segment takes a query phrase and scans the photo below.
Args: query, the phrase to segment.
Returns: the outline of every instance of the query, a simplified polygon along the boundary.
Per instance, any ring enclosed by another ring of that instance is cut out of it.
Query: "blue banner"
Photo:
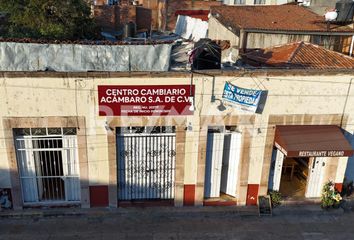
[[[243,110],[249,111],[256,112],[256,111],[258,107],[262,92],[261,90],[257,90],[241,88],[231,84],[231,83],[226,82],[224,88],[223,95],[223,99],[231,103],[239,106]]]

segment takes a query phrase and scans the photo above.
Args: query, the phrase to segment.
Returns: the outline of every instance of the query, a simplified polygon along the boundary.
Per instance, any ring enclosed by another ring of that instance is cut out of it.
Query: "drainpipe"
[[[351,40],[351,44],[349,54],[349,56],[352,56],[353,52],[354,44],[354,35],[353,35]]]

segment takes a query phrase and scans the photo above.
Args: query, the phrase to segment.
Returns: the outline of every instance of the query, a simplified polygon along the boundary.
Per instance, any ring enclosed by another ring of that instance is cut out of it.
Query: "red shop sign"
[[[105,86],[98,86],[99,110],[99,116],[155,116],[178,115],[191,115],[194,113],[189,110],[191,103],[191,96],[194,96],[195,85],[164,85],[158,86],[154,85],[142,86],[131,86],[107,85]]]

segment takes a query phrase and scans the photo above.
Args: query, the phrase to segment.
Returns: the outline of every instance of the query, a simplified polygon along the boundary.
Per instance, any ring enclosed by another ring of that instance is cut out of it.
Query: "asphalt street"
[[[320,211],[310,212],[305,211],[282,212],[271,217],[260,217],[254,212],[237,212],[227,208],[220,209],[216,208],[205,208],[201,210],[194,208],[179,210],[172,208],[153,208],[141,209],[129,208],[107,213],[101,212],[86,214],[76,214],[72,216],[64,215],[48,214],[47,216],[5,217],[0,217],[0,240],[30,239],[43,240],[81,240],[122,239],[131,240],[140,239],[173,240],[196,239],[203,240],[234,239],[291,240],[350,240],[354,239],[354,212],[328,213],[324,214]]]

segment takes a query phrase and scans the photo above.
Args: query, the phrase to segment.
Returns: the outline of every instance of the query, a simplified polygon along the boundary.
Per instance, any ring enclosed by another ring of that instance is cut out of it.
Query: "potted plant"
[[[278,191],[270,191],[269,194],[271,199],[272,207],[274,208],[280,205],[281,205],[282,197],[281,193]]]
[[[342,198],[340,194],[335,188],[334,183],[331,181],[330,181],[323,185],[323,187],[321,197],[321,207],[325,209],[333,208],[337,208],[339,207],[342,200]]]

